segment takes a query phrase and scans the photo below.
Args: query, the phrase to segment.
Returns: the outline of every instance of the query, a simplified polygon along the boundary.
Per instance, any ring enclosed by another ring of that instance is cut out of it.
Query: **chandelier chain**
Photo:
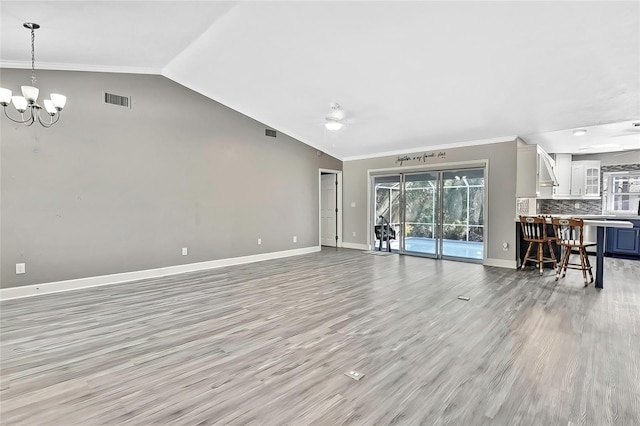
[[[31,42],[32,70],[32,74],[31,78],[32,84],[35,84],[36,80],[35,73],[35,31],[33,27],[31,29]]]

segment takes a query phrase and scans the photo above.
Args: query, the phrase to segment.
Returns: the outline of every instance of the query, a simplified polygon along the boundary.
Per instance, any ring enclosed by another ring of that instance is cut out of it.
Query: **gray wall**
[[[485,211],[485,216],[488,227],[488,235],[486,246],[488,258],[514,261],[515,231],[514,218],[515,214],[516,164],[517,149],[516,141],[440,150],[446,152],[446,158],[429,158],[425,162],[409,161],[400,166],[396,163],[397,155],[344,162],[343,170],[344,188],[343,196],[344,200],[343,219],[344,241],[348,243],[367,244],[367,226],[368,222],[367,209],[367,188],[368,170],[393,168],[406,169],[421,166],[429,167],[452,163],[487,159],[489,163],[489,173],[487,179],[488,205]],[[510,247],[508,251],[503,251],[502,242],[508,242]],[[424,154],[424,151],[406,155],[413,156]],[[351,236],[356,231],[356,237]]]
[[[67,94],[68,102],[59,124],[49,129],[22,126],[1,118],[1,288],[140,270],[314,246],[318,246],[318,168],[342,169],[341,162],[281,133],[275,138],[266,137],[264,125],[160,76],[73,72],[37,71],[42,100],[52,91]],[[30,71],[2,69],[0,85],[19,92],[19,84],[28,84]],[[102,104],[103,91],[132,96],[132,109]],[[19,262],[26,262],[26,275],[15,275],[15,265]],[[181,256],[181,247],[188,247],[189,256]],[[257,246],[257,237],[262,237],[263,245]],[[292,243],[292,235],[297,235],[298,243]]]

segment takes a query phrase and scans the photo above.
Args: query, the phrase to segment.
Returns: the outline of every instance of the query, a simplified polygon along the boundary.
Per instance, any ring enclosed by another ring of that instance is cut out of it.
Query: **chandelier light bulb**
[[[28,86],[24,85],[26,86],[21,86],[22,93],[24,98],[26,99],[29,104],[34,104],[36,101],[39,94],[39,89],[35,87],[31,86]]]
[[[59,94],[52,93],[50,96],[53,104],[55,108],[59,111],[63,109],[66,103],[66,96]]]
[[[43,101],[46,112],[51,116],[55,115],[57,112],[57,110],[54,105],[52,101],[47,99]]]
[[[4,107],[8,106],[11,101],[12,95],[12,91],[8,89],[2,88],[0,88],[0,105]]]
[[[12,96],[12,101],[14,106],[18,112],[23,113],[26,111],[28,105],[28,101],[22,96]]]

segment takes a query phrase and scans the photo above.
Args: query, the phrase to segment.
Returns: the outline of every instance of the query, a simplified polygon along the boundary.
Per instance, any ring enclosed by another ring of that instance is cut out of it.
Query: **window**
[[[605,213],[623,214],[635,214],[639,211],[640,193],[640,171],[628,172],[604,173],[604,185],[603,193],[605,197],[604,210]]]

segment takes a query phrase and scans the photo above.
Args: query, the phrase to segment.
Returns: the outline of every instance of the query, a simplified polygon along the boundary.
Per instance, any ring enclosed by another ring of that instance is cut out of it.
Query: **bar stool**
[[[557,260],[551,242],[556,238],[548,236],[546,231],[547,225],[546,219],[542,217],[530,216],[522,216],[521,214],[520,219],[521,227],[524,240],[529,242],[527,250],[522,263],[521,269],[524,269],[528,261],[532,261],[537,263],[539,267],[539,274],[543,275],[543,267],[545,263],[552,263],[554,268],[557,266]],[[550,256],[545,258],[543,249],[545,244],[548,245]],[[535,244],[537,246],[536,255],[529,256]]]
[[[585,286],[594,281],[591,267],[586,249],[588,247],[597,246],[596,242],[584,241],[584,223],[582,219],[565,219],[553,218],[552,223],[554,230],[557,244],[561,246],[562,252],[561,259],[556,272],[556,281],[560,277],[561,271],[563,279],[566,275],[567,268],[581,270],[583,275]],[[580,263],[571,263],[570,258],[572,251],[577,249]],[[587,278],[587,270],[590,278],[588,282]]]

